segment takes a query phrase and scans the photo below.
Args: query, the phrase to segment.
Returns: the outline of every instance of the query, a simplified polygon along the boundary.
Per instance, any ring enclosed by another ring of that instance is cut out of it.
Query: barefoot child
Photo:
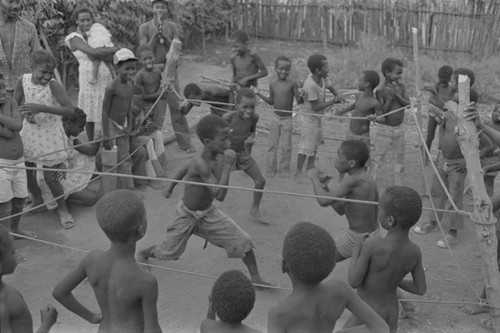
[[[37,237],[34,233],[28,231],[24,231],[19,228],[21,215],[9,218],[9,216],[21,213],[24,207],[24,202],[28,195],[26,172],[25,170],[8,168],[9,165],[19,165],[23,156],[23,145],[21,137],[19,133],[22,128],[22,118],[18,111],[18,104],[6,93],[4,76],[0,72],[0,224],[3,224],[7,229],[14,233],[30,237]]]
[[[377,122],[381,124],[377,131],[375,146],[370,173],[374,180],[377,180],[378,170],[385,158],[390,147],[396,156],[396,162],[394,166],[394,181],[396,185],[402,185],[405,163],[405,130],[403,125],[405,113],[404,108],[401,111],[388,115],[383,118],[377,118]],[[400,82],[403,71],[403,64],[401,60],[390,58],[386,58],[382,64],[381,69],[385,79],[384,85],[375,93],[382,107],[383,114],[399,109],[410,104],[404,84]]]
[[[343,281],[335,279],[325,280],[335,268],[336,247],[334,240],[326,230],[316,225],[306,222],[301,222],[292,227],[288,232],[283,242],[282,261],[281,268],[283,273],[288,274],[292,284],[293,292],[268,312],[268,333],[302,332],[331,333],[334,329],[337,321],[346,308],[361,319],[367,326],[361,326],[351,330],[342,330],[336,332],[389,332],[387,324]]]
[[[183,93],[186,99],[180,106],[180,112],[185,115],[189,113],[193,106],[200,106],[202,101],[206,102],[209,105],[211,113],[221,117],[225,114],[234,110],[233,106],[229,105],[231,92],[230,90],[221,88],[215,85],[201,87],[194,83],[189,83],[184,89]]]
[[[118,75],[106,88],[103,104],[102,120],[104,140],[103,146],[107,150],[111,150],[114,144],[117,148],[118,162],[125,161],[117,167],[118,174],[132,175],[132,168],[130,158],[128,158],[130,147],[130,135],[132,123],[132,112],[131,108],[133,92],[133,81],[136,71],[137,58],[134,56],[133,52],[127,49],[121,49],[114,54],[114,63],[116,67]],[[118,188],[125,189],[134,189],[134,181],[130,178],[120,178],[118,180]],[[111,138],[119,135],[119,137],[112,139]]]
[[[92,324],[100,324],[98,332],[162,332],[158,322],[157,309],[158,288],[157,279],[150,274],[142,271],[134,258],[136,242],[144,236],[147,227],[146,212],[143,202],[138,195],[129,190],[117,190],[107,194],[99,200],[96,209],[96,214],[99,225],[111,242],[111,247],[107,251],[93,250],[80,262],[78,266],[58,283],[53,291],[53,297],[69,310]],[[72,291],[87,278],[92,287],[100,309],[100,313],[95,313],[89,310],[75,298]]]
[[[6,228],[0,224],[0,331],[3,333],[22,333],[33,332],[33,324],[31,315],[27,305],[21,294],[12,285],[2,282],[2,277],[13,273],[17,265],[17,262],[13,239]],[[41,315],[41,327],[35,332],[40,333],[47,333],[56,322],[57,318],[57,312],[55,308],[50,305],[40,311]]]
[[[97,48],[106,47],[112,48],[115,46],[111,40],[111,35],[108,29],[105,28],[102,24],[98,23],[93,23],[88,32],[88,42],[89,46],[95,49]],[[98,82],[99,72],[99,68],[101,64],[101,60],[92,60],[92,80],[88,83],[94,84]],[[117,75],[114,67],[112,63],[105,61],[104,63],[108,68],[113,78]]]
[[[241,272],[237,270],[231,270],[223,273],[216,281],[213,286],[209,299],[209,307],[207,313],[207,318],[202,322],[200,332],[201,333],[261,333],[241,323],[250,313],[254,306],[255,300],[255,290],[250,280]]]
[[[303,120],[297,160],[297,169],[294,177],[297,182],[301,183],[303,165],[307,156],[308,159],[307,170],[314,168],[314,165],[318,146],[322,143],[323,139],[322,134],[322,117],[317,115],[323,115],[326,109],[342,100],[335,89],[327,79],[329,71],[327,58],[323,55],[315,54],[308,58],[308,67],[311,73],[304,82],[303,89],[303,93],[305,96],[302,112],[309,114],[303,116]],[[327,88],[336,97],[329,101],[324,101]]]
[[[270,142],[270,146],[268,150],[266,162],[267,166],[267,175],[273,179],[278,170],[277,165],[277,154],[279,146],[281,151],[281,158],[279,170],[287,178],[290,173],[291,155],[293,126],[292,119],[293,103],[294,97],[298,104],[303,103],[303,99],[300,95],[297,82],[289,80],[288,79],[292,64],[290,59],[285,56],[280,56],[276,59],[275,66],[277,80],[271,82],[269,86],[270,95],[268,97],[259,92],[255,93],[261,98],[275,109],[269,131]],[[290,112],[277,111],[279,110],[286,110]]]
[[[32,60],[32,74],[24,74],[17,82],[14,98],[20,106],[19,111],[25,118],[22,129],[20,133],[23,141],[24,151],[24,157],[30,160],[25,163],[27,167],[41,167],[66,169],[67,152],[65,151],[67,139],[63,127],[61,117],[73,115],[73,106],[63,86],[52,77],[57,64],[55,59],[45,51],[40,50],[33,53]],[[27,170],[28,188],[33,198],[33,202],[30,208],[43,204],[43,200],[39,189],[35,170]],[[67,209],[64,197],[57,199],[58,212],[61,225],[66,229],[72,228],[74,224],[74,219]],[[54,196],[58,193],[57,185],[53,182],[56,172],[44,171],[43,174],[45,182]],[[24,99],[24,105],[21,104]]]
[[[242,88],[237,92],[236,101],[236,110],[223,116],[223,118],[228,122],[231,129],[230,139],[231,143],[231,149],[236,152],[236,169],[241,170],[251,177],[255,185],[255,189],[264,189],[266,181],[261,172],[259,167],[253,158],[245,148],[246,143],[253,144],[256,132],[256,127],[259,117],[255,112],[256,102],[256,95],[250,88]],[[264,220],[260,212],[260,204],[263,196],[263,192],[254,192],[252,206],[250,210],[251,219],[255,222],[269,224],[269,222]]]
[[[233,71],[231,82],[242,88],[243,87],[250,87],[252,86],[257,87],[257,80],[268,75],[268,71],[258,54],[254,51],[248,48],[249,44],[249,37],[246,31],[241,30],[237,30],[233,32],[231,40],[232,53],[231,58],[231,63]]]
[[[346,140],[340,146],[338,152],[338,157],[335,166],[339,173],[346,173],[350,176],[345,180],[333,188],[329,189],[327,183],[331,177],[326,177],[316,168],[308,170],[308,173],[312,181],[314,193],[319,196],[344,197],[350,199],[378,202],[378,191],[376,183],[366,171],[365,164],[369,157],[369,149],[367,145],[360,140]],[[318,203],[323,207],[330,205],[340,216],[345,214],[349,225],[349,229],[342,239],[338,240],[339,245],[337,249],[337,263],[351,257],[355,240],[359,234],[369,233],[372,238],[380,238],[380,228],[377,218],[377,207],[373,205],[339,201],[336,199],[329,199],[317,198]]]
[[[255,246],[249,235],[243,230],[229,217],[213,205],[213,200],[223,201],[227,193],[227,188],[211,187],[210,184],[228,185],[230,173],[236,157],[235,152],[229,148],[231,143],[229,139],[230,131],[229,124],[222,118],[209,114],[200,120],[197,127],[197,134],[204,146],[202,152],[176,174],[175,179],[203,183],[207,185],[185,184],[183,197],[177,207],[177,218],[168,228],[165,242],[158,246],[152,246],[141,251],[138,255],[139,261],[145,262],[151,257],[163,260],[177,260],[185,250],[188,241],[192,234],[196,235],[217,246],[225,249],[229,258],[241,258],[249,270],[253,283],[266,284],[260,276],[253,250]],[[173,182],[165,192],[165,196],[169,198],[177,183]],[[222,168],[218,159],[219,154],[223,154]]]
[[[387,189],[381,196],[378,207],[378,219],[384,229],[389,231],[383,239],[367,239],[368,234],[362,234],[357,236],[349,268],[349,284],[358,291],[359,296],[373,308],[388,324],[391,333],[397,332],[398,325],[399,305],[396,291],[398,287],[416,295],[424,295],[426,291],[426,281],[421,252],[418,246],[409,240],[409,229],[419,220],[422,210],[422,202],[418,193],[408,187],[394,186]],[[344,327],[351,327],[361,324],[359,317],[352,316]],[[409,272],[412,276],[412,280],[404,279]]]

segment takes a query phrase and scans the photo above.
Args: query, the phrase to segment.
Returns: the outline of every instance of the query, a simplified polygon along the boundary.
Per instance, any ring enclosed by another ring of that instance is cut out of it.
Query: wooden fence
[[[469,53],[478,58],[495,54],[499,51],[499,6],[495,0],[483,8],[465,6],[448,11],[436,10],[436,6],[429,6],[430,9],[415,5],[409,2],[397,5],[388,4],[387,1],[358,1],[354,0],[313,2],[309,1],[279,0],[238,0],[236,11],[236,26],[247,31],[254,36],[258,37],[321,42],[325,44],[348,45],[356,44],[362,33],[366,33],[385,37],[391,45],[410,47],[412,42],[412,27],[418,27],[420,47],[424,49]],[[437,9],[447,9],[443,5]]]

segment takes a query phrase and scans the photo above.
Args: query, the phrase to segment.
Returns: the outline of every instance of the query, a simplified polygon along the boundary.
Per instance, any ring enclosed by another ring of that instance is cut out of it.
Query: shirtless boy
[[[19,291],[9,284],[2,282],[3,275],[8,275],[13,273],[17,265],[16,253],[13,239],[8,230],[2,225],[0,225],[0,331],[3,333],[33,333],[33,324],[31,315],[26,303]],[[57,320],[57,312],[55,308],[50,305],[40,311],[41,315],[41,327],[35,332],[40,333],[47,333]]]
[[[234,107],[229,105],[231,92],[230,90],[221,88],[215,85],[201,87],[194,83],[188,83],[184,89],[183,93],[186,99],[180,106],[180,112],[186,116],[194,106],[200,106],[202,101],[207,103],[209,105],[211,114],[221,117],[228,112],[233,111]]]
[[[69,310],[92,324],[100,324],[98,332],[112,333],[161,332],[158,321],[157,307],[158,287],[156,278],[150,274],[143,272],[135,260],[134,255],[137,241],[143,237],[147,229],[146,210],[140,197],[131,190],[117,190],[107,194],[98,201],[96,208],[96,214],[99,225],[111,242],[111,247],[107,251],[93,250],[80,262],[78,266],[57,284],[53,291],[53,297]],[[72,291],[87,278],[92,287],[100,309],[100,313],[92,312],[75,298]]]
[[[209,307],[207,313],[207,318],[201,323],[200,333],[261,333],[249,327],[241,322],[250,314],[254,306],[255,300],[255,290],[251,282],[241,271],[235,270],[231,270],[223,273],[216,281],[213,286],[209,299]]]
[[[278,171],[277,164],[277,157],[278,147],[281,151],[281,158],[279,170],[282,171],[285,177],[290,176],[291,153],[292,149],[293,119],[292,115],[294,98],[298,104],[303,103],[303,99],[299,92],[297,82],[288,79],[292,64],[290,59],[285,56],[280,56],[276,59],[275,66],[277,80],[272,81],[269,86],[270,95],[266,96],[259,92],[255,93],[261,98],[275,109],[269,130],[270,146],[268,149],[266,162],[267,166],[267,176],[273,178]]]
[[[405,131],[403,124],[405,113],[405,109],[388,115],[383,118],[377,118],[377,122],[381,124],[378,129],[376,137],[375,150],[372,159],[372,163],[370,173],[375,181],[377,177],[378,170],[385,158],[390,147],[396,156],[396,162],[394,166],[394,181],[396,185],[402,185],[404,175],[405,159]],[[383,114],[399,109],[410,104],[404,84],[400,82],[403,71],[403,64],[401,60],[391,58],[387,58],[382,64],[381,69],[385,79],[384,85],[376,92],[376,96],[382,107]]]
[[[291,281],[293,290],[291,294],[270,310],[268,316],[268,333],[300,333],[304,332],[325,333],[332,333],[337,321],[346,308],[364,321],[366,325],[336,332],[389,332],[388,326],[354,291],[348,284],[343,281],[335,279],[323,280],[328,277],[335,267],[336,248],[334,240],[326,230],[316,225],[306,222],[301,222],[292,227],[286,235],[283,243],[282,260],[281,268],[283,273],[288,274]]]
[[[114,143],[117,147],[118,162],[125,160],[118,168],[118,173],[128,175],[132,174],[130,158],[128,158],[130,147],[130,135],[133,122],[131,106],[132,97],[134,92],[133,87],[133,81],[136,71],[137,58],[134,56],[133,52],[127,49],[121,49],[114,54],[114,62],[118,76],[114,80],[110,82],[106,88],[103,103],[102,121],[104,140],[103,146],[107,150],[112,149]],[[118,180],[118,188],[125,189],[134,189],[134,184],[132,178],[124,178],[120,177]],[[123,135],[114,139],[109,139],[118,135]]]
[[[378,219],[384,229],[389,231],[383,239],[366,239],[368,234],[358,235],[351,259],[349,270],[349,284],[358,291],[359,296],[373,308],[388,324],[391,333],[397,332],[399,311],[399,304],[396,291],[398,287],[411,293],[419,295],[424,295],[426,291],[426,281],[421,252],[418,246],[409,240],[409,229],[419,220],[422,210],[422,202],[418,193],[408,187],[394,186],[387,189],[381,196],[378,207]],[[345,327],[352,327],[360,324],[359,317],[353,316],[347,322]],[[412,274],[412,280],[404,279],[408,272]]]
[[[231,82],[238,85],[240,87],[249,87],[253,86],[257,87],[257,80],[268,75],[268,71],[258,54],[254,51],[248,48],[249,44],[249,38],[248,33],[242,30],[237,30],[232,33],[231,44],[233,54],[231,56],[231,63],[233,70],[233,74]]]
[[[177,207],[177,218],[167,229],[166,239],[160,246],[152,246],[139,252],[138,260],[145,263],[150,257],[162,260],[177,260],[185,250],[188,240],[193,234],[202,238],[216,246],[224,248],[230,258],[241,258],[248,269],[253,282],[259,284],[268,284],[260,277],[253,249],[255,246],[250,236],[229,217],[213,205],[214,199],[221,201],[225,199],[228,188],[212,187],[211,184],[222,185],[228,185],[231,169],[235,161],[236,153],[230,149],[230,128],[228,123],[220,117],[213,115],[208,115],[201,119],[197,126],[197,134],[203,144],[203,151],[176,174],[175,179],[207,184],[204,185],[185,184],[183,197]],[[173,182],[164,193],[168,199],[177,183]],[[223,154],[222,168],[218,157]]]
[[[339,184],[330,189],[327,184],[331,177],[326,176],[317,169],[310,169],[308,173],[312,181],[314,193],[319,196],[331,196],[333,199],[316,198],[321,207],[331,206],[339,215],[346,215],[349,226],[349,228],[343,238],[337,241],[339,245],[337,249],[337,263],[351,257],[355,241],[358,235],[367,233],[374,238],[380,238],[380,228],[377,218],[377,209],[376,205],[364,204],[339,201],[335,198],[344,198],[377,202],[378,200],[378,192],[377,185],[370,175],[367,174],[365,164],[369,157],[369,148],[362,140],[347,140],[342,143],[338,150],[338,157],[335,166],[339,173],[346,173],[350,176]]]
[[[370,121],[377,121],[383,123],[385,119],[383,118],[378,118],[376,117],[382,115],[382,109],[380,103],[375,97],[373,92],[380,82],[378,72],[369,70],[364,72],[359,81],[359,90],[364,93],[360,96],[357,95],[355,103],[342,110],[337,111],[335,115],[342,115],[353,110],[352,117],[365,117],[368,119],[351,119],[350,122],[349,129],[346,136],[346,140],[360,140],[366,143],[370,148]]]

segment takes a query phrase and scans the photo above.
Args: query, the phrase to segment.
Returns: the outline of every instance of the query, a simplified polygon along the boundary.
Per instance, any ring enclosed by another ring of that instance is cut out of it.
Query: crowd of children
[[[137,260],[145,264],[149,259],[176,260],[182,255],[191,236],[195,235],[226,251],[229,258],[241,258],[249,271],[250,280],[240,271],[227,271],[217,279],[209,296],[207,317],[201,324],[201,332],[258,332],[242,323],[255,305],[255,287],[271,286],[260,276],[251,236],[212,203],[226,199],[231,171],[243,170],[256,184],[250,211],[251,221],[270,224],[259,212],[266,180],[251,153],[260,116],[256,113],[257,96],[273,107],[266,163],[266,176],[290,177],[291,171],[294,100],[298,104],[302,119],[294,179],[300,183],[306,181],[303,172],[304,164],[320,206],[330,206],[340,215],[345,215],[348,223],[347,233],[335,241],[327,231],[313,223],[299,222],[284,236],[281,271],[289,276],[293,291],[269,311],[268,332],[332,332],[345,308],[353,313],[340,332],[397,332],[400,289],[419,295],[425,294],[427,286],[420,248],[409,239],[409,230],[420,220],[423,204],[418,193],[402,185],[405,165],[405,109],[410,103],[405,85],[401,82],[403,61],[388,57],[380,67],[385,81],[381,87],[378,72],[368,69],[359,74],[359,94],[353,104],[337,111],[337,116],[352,111],[352,118],[334,166],[339,175],[339,183],[329,184],[333,177],[314,167],[322,139],[322,118],[331,106],[345,101],[329,79],[329,65],[326,55],[312,54],[307,62],[310,73],[301,86],[289,78],[292,62],[286,55],[275,59],[276,79],[270,82],[268,95],[258,89],[258,79],[269,75],[260,55],[250,48],[246,31],[238,30],[232,34],[232,76],[230,88],[202,87],[190,82],[184,89],[185,100],[177,111],[183,116],[203,101],[209,104],[211,112],[197,123],[196,133],[203,146],[201,151],[175,175],[174,180],[186,180],[183,196],[177,207],[175,221],[168,227],[165,242],[138,251]],[[69,158],[68,148],[76,144],[80,153],[93,157],[98,153],[99,143],[84,144],[70,137],[79,135],[85,124],[85,111],[74,108],[64,88],[53,77],[57,61],[46,51],[35,51],[32,57],[32,73],[20,76],[13,96],[6,95],[4,78],[0,79],[0,219],[21,213],[30,192],[33,208],[42,205],[43,199],[35,171],[9,168],[23,164],[51,169],[43,172],[43,178],[57,204],[61,225],[70,229],[75,222],[66,206],[64,180]],[[55,286],[52,296],[66,308],[91,323],[100,325],[99,332],[162,332],[157,319],[158,283],[154,276],[142,270],[136,260],[136,243],[145,235],[147,228],[146,210],[139,193],[133,191],[142,181],[119,176],[118,189],[101,197],[96,206],[97,221],[112,245],[107,251],[93,250]],[[106,152],[116,148],[118,174],[164,176],[165,158],[161,131],[165,114],[164,105],[173,93],[162,85],[162,75],[155,63],[155,52],[149,43],[142,43],[135,52],[123,48],[114,53],[113,65],[106,63],[116,75],[105,89],[102,111],[102,145]],[[426,146],[430,148],[438,125],[439,137],[437,165],[440,174],[434,175],[431,199],[437,208],[445,209],[447,198],[438,178],[445,183],[456,207],[461,210],[466,172],[465,162],[456,138],[458,75],[468,75],[472,87],[475,73],[467,69],[444,66],[438,72],[439,83],[429,89],[431,106]],[[16,266],[14,243],[9,231],[22,236],[37,237],[33,233],[20,228],[20,216],[5,220],[0,227],[0,281],[1,329],[10,332],[32,331],[32,320],[26,303],[15,288],[1,281],[1,276],[13,273]],[[481,123],[481,159],[493,156],[494,144],[500,144],[498,107],[489,126]],[[395,154],[394,183],[379,196],[376,175],[390,147]],[[445,248],[458,244],[458,230],[463,229],[463,215],[450,212],[445,215],[450,225],[447,233],[436,245]],[[87,278],[97,298],[99,312],[92,311],[79,302],[71,292]],[[328,278],[337,263],[350,258],[348,282]],[[437,231],[438,216],[431,212],[426,222],[413,228],[418,235]],[[50,306],[41,311],[42,325],[37,332],[48,332],[58,313]],[[497,159],[484,165],[485,179],[491,184],[489,194],[493,195],[493,183],[487,174],[500,169],[500,163]],[[98,199],[96,194],[82,191],[72,199],[92,206]],[[114,47],[104,30],[103,39],[91,42],[107,47]],[[173,181],[162,192],[169,199],[178,182]],[[377,123],[378,129],[373,141],[370,137],[370,123]],[[97,78],[100,62],[93,62],[93,82]],[[477,102],[477,92],[471,88],[471,101]],[[484,310],[465,308],[465,312],[475,314]],[[377,206],[356,201],[379,202]],[[98,34],[100,27],[94,24],[94,34]],[[327,90],[334,96],[327,101]],[[131,158],[131,151],[141,152]]]

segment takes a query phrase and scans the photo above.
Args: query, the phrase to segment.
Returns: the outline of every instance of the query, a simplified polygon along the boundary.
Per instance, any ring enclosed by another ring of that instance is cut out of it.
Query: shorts
[[[0,159],[0,203],[5,203],[10,201],[14,198],[27,198],[28,194],[26,170],[22,169],[18,169],[8,168],[9,164],[10,165],[18,167],[24,167],[24,164],[21,159],[15,160]]]
[[[236,170],[246,171],[247,170],[256,165],[256,161],[253,158],[246,150],[241,150],[243,151],[237,152],[235,163]]]
[[[203,211],[190,211],[181,200],[177,206],[177,218],[167,229],[167,239],[160,245],[153,248],[152,255],[156,258],[162,260],[177,260],[184,252],[188,241],[192,234],[199,236],[214,245],[218,247],[224,248],[229,258],[244,258],[247,252],[253,249],[255,246],[250,236],[228,216],[212,205],[207,209]]]
[[[319,146],[323,142],[322,127],[321,118],[316,117],[312,116],[303,116],[303,125],[301,129],[301,135],[298,147],[298,154],[309,156],[314,156]]]
[[[360,233],[355,232],[350,229],[348,229],[344,236],[339,239],[335,240],[337,247],[337,252],[345,258],[350,258],[352,255],[353,248],[357,237]],[[382,238],[381,232],[381,228],[379,226],[376,230],[369,234],[369,238]]]

